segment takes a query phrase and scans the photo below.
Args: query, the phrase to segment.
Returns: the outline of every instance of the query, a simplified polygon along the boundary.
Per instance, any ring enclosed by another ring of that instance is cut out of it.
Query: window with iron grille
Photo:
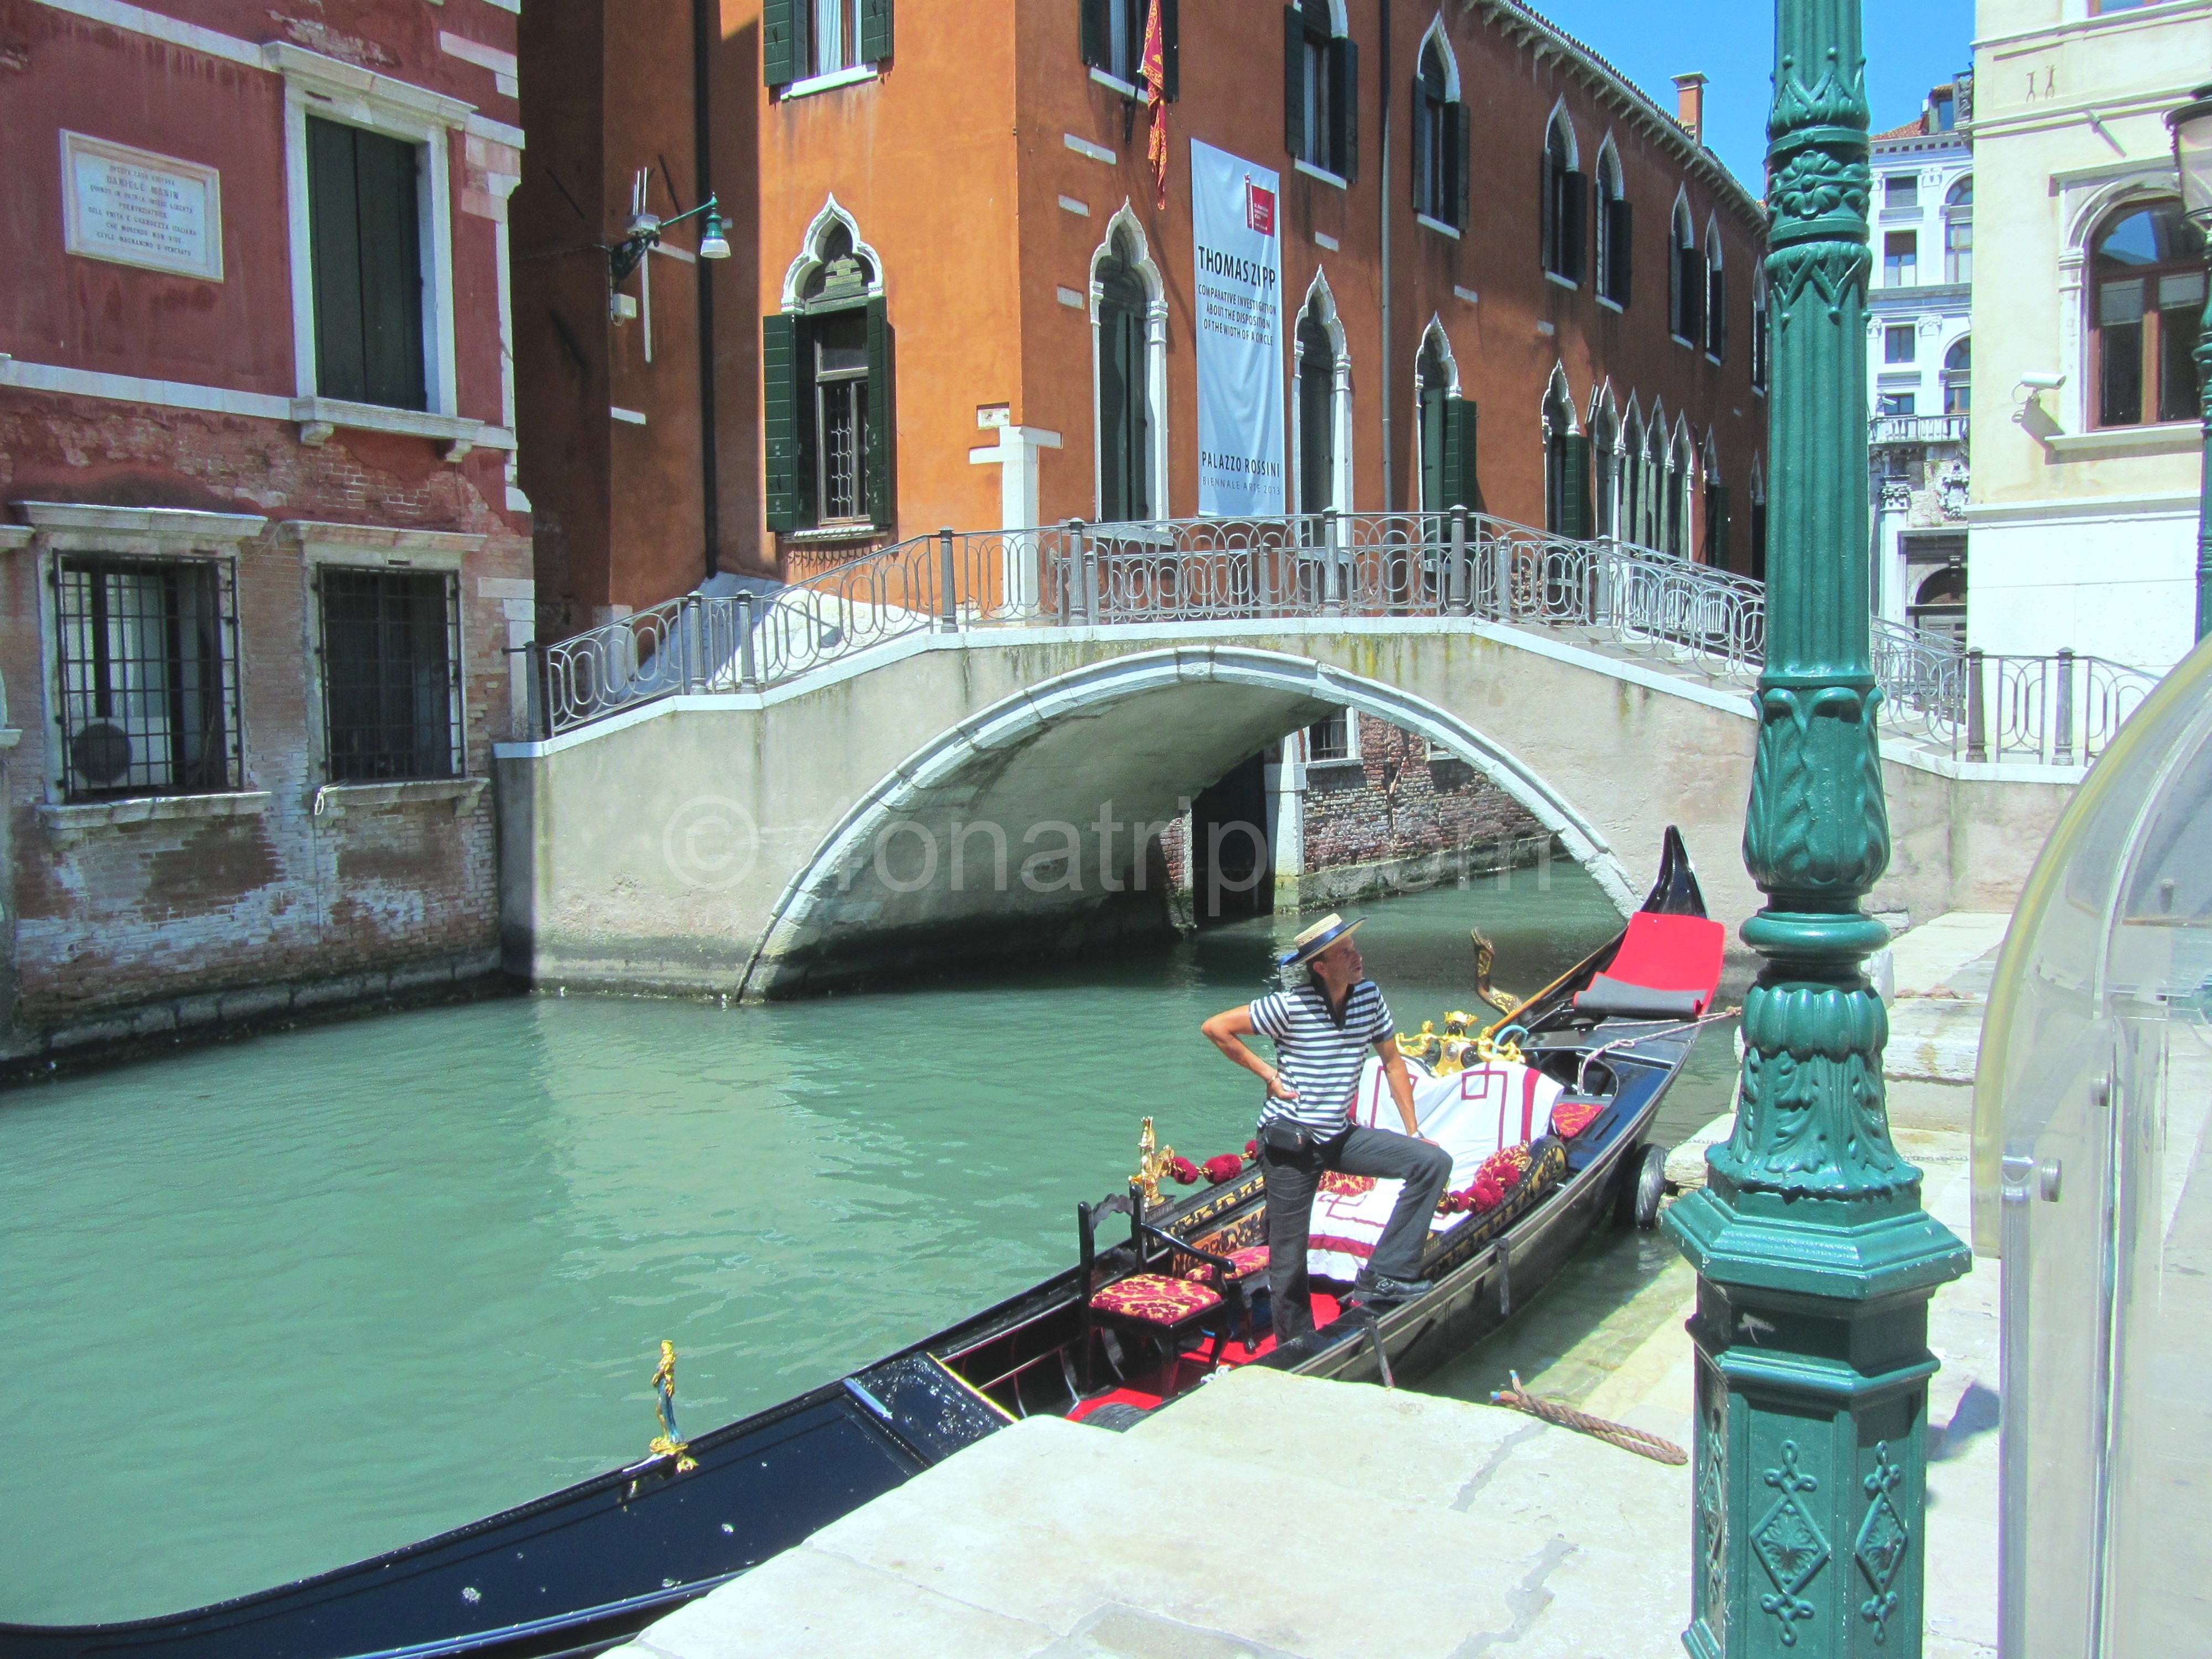
[[[461,745],[457,611],[452,581],[446,574],[325,568],[319,574],[327,775],[332,783],[452,778],[460,774]]]
[[[240,788],[242,774],[236,707],[236,625],[227,568],[212,562],[94,556],[62,556],[55,565],[61,782],[70,800],[217,792]]]
[[[1346,709],[1339,709],[1328,717],[1311,725],[1308,731],[1308,759],[1312,762],[1343,761],[1355,757],[1351,712]]]

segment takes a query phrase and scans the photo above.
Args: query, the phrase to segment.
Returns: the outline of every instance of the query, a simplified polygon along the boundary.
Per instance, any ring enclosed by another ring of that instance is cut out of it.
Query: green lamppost
[[[2196,637],[2201,640],[2212,631],[2212,84],[2197,88],[2191,102],[2168,113],[2185,213],[2203,238],[2208,271],[2206,301],[2194,356],[2199,382],[2203,443],[2197,583]]]
[[[1767,904],[1741,931],[1765,961],[1744,1005],[1745,1066],[1735,1133],[1709,1154],[1710,1184],[1672,1206],[1665,1224],[1698,1273],[1692,1621],[1684,1644],[1698,1657],[1881,1656],[1916,1659],[1921,1650],[1926,1391],[1936,1363],[1926,1345],[1927,1304],[1937,1285],[1968,1270],[1966,1248],[1919,1207],[1920,1174],[1891,1144],[1881,1075],[1887,1012],[1861,968],[1888,935],[1859,908],[1889,856],[1869,643],[1863,321],[1869,177],[1859,0],[1778,0],[1774,103],[1770,120],[1770,300],[1773,338],[1767,654],[1758,691],[1759,727],[1743,853]]]

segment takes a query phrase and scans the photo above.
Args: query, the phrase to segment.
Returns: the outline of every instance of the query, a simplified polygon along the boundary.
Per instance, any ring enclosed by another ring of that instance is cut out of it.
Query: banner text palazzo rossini
[[[1277,225],[1279,175],[1271,170],[1193,139],[1192,162],[1199,463],[1198,510],[1202,515],[1279,515],[1285,511],[1279,238]]]

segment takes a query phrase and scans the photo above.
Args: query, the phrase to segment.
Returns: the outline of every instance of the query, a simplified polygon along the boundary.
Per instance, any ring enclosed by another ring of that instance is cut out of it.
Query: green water
[[[1115,1189],[1130,1167],[1140,1116],[1194,1159],[1242,1147],[1256,1105],[1252,1085],[1197,1035],[1201,1018],[1261,991],[1285,917],[1047,972],[759,1008],[544,996],[435,1010],[259,1039],[15,1092],[0,1107],[0,1620],[71,1622],[164,1613],[334,1566],[495,1510],[640,1455],[655,1429],[646,1385],[661,1337],[678,1343],[683,1420],[694,1432],[766,1406],[918,1338],[1070,1262],[1074,1202]],[[1479,921],[1499,945],[1498,982],[1533,989],[1619,925],[1595,887],[1564,865],[1540,893],[1532,873],[1376,905],[1362,937],[1371,970],[1408,1024],[1471,1002],[1467,927]]]

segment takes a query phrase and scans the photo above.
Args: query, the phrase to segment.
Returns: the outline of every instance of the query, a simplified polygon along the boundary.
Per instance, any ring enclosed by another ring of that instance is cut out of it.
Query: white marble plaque
[[[67,131],[61,133],[66,249],[70,253],[214,281],[223,279],[219,170]]]

